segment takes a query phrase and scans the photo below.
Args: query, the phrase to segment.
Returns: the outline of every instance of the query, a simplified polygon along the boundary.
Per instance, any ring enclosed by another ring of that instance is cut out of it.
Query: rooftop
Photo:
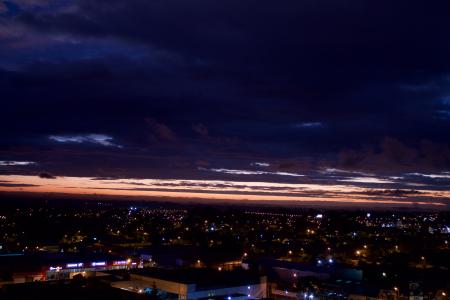
[[[260,281],[260,276],[256,273],[249,271],[242,270],[226,271],[218,271],[213,269],[203,268],[196,268],[172,270],[156,268],[150,268],[148,269],[137,269],[132,271],[132,274],[135,274],[185,284],[196,284],[197,289],[217,288],[224,287],[258,284]]]

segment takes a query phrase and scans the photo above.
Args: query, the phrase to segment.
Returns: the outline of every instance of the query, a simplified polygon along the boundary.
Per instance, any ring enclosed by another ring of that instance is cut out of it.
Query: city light
[[[68,268],[72,268],[83,267],[84,264],[82,263],[70,263],[65,266]]]
[[[447,238],[446,233],[419,235],[430,227],[443,228],[437,221],[440,213],[422,213],[418,216],[408,212],[403,215],[379,212],[368,221],[361,212],[348,212],[346,222],[354,225],[343,228],[320,224],[315,217],[317,212],[267,211],[233,211],[225,216],[219,213],[200,214],[201,222],[190,218],[190,210],[170,210],[162,208],[141,208],[129,217],[121,208],[107,208],[103,206],[97,209],[66,211],[55,213],[55,209],[38,210],[34,212],[18,210],[13,213],[24,219],[31,214],[47,216],[56,223],[60,221],[58,214],[65,217],[95,219],[107,209],[105,230],[97,229],[95,235],[99,240],[108,241],[100,253],[99,244],[88,237],[89,231],[81,226],[74,231],[71,226],[62,231],[63,246],[54,252],[42,253],[40,249],[47,248],[45,240],[26,244],[19,239],[1,244],[26,251],[20,255],[55,257],[54,262],[43,266],[43,278],[51,280],[68,280],[76,275],[93,277],[96,270],[115,270],[122,269],[121,274],[140,274],[153,273],[155,268],[176,273],[197,272],[202,276],[221,279],[236,271],[272,272],[281,275],[272,280],[281,287],[272,291],[276,295],[296,297],[306,292],[305,300],[319,299],[323,296],[342,298],[348,297],[347,291],[336,290],[348,281],[359,285],[364,279],[374,287],[383,289],[386,294],[399,298],[410,294],[406,284],[412,280],[406,270],[416,269],[414,273],[422,272],[426,261],[427,271],[423,281],[429,286],[435,279],[432,274],[436,270],[445,275],[447,271],[442,269],[444,262],[434,259],[434,255],[448,252],[448,248],[444,242]],[[238,291],[230,290],[221,298],[236,298],[235,294],[240,294],[247,299],[254,299],[261,295],[261,281],[244,276]],[[0,229],[5,231],[0,237],[9,240],[21,235],[14,234],[15,228],[2,227],[11,217],[0,211]],[[222,246],[237,251],[238,257],[231,259],[227,256],[210,258],[208,251],[220,250]],[[324,280],[318,277],[309,283],[308,274],[316,276],[334,276],[336,280],[335,286],[328,291]],[[449,296],[445,286],[436,284],[436,288],[428,288],[436,298],[445,299]],[[392,269],[392,258],[402,255],[408,266]],[[134,249],[145,238],[145,243],[159,242],[165,237],[164,245]],[[164,255],[169,250],[175,254],[170,260],[162,259],[156,265],[152,259]],[[330,212],[326,216],[332,225],[344,216]],[[428,243],[425,252],[414,255],[417,243]],[[135,284],[133,288],[125,287],[128,291],[138,292],[143,284]],[[123,249],[113,245],[129,239],[129,246],[124,244]],[[368,271],[377,270],[374,277],[371,272],[365,277],[367,263],[372,265]],[[307,228],[316,230],[316,235],[306,235]],[[0,260],[12,255],[17,254],[0,253]],[[206,228],[210,228],[214,224],[215,232],[204,233]],[[379,227],[383,224],[398,224],[398,227]],[[143,237],[142,232],[151,232],[149,237]],[[24,225],[20,224],[21,231],[28,231]],[[183,235],[182,240],[176,240],[181,231]],[[194,259],[189,264],[188,253]],[[70,258],[59,265],[63,257]],[[143,290],[143,294],[151,292],[149,288]],[[119,228],[121,236],[114,235]],[[418,290],[424,288],[420,281]],[[111,261],[110,257],[122,257]],[[207,216],[208,226],[203,222]],[[191,253],[192,248],[200,251]],[[110,249],[115,255],[107,254]],[[440,220],[447,220],[443,214]],[[396,274],[403,274],[405,280]],[[247,261],[247,256],[251,256],[252,260]],[[184,230],[190,227],[189,234]],[[233,231],[228,230],[233,224]],[[147,284],[152,287],[152,280]]]

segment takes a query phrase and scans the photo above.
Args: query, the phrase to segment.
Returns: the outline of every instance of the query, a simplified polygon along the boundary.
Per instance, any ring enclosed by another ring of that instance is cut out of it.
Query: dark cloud
[[[49,173],[43,172],[39,174],[39,178],[48,179],[56,179],[57,177]]]
[[[8,10],[6,4],[5,4],[2,2],[0,2],[0,14],[6,13]]]
[[[204,125],[200,123],[192,126],[193,131],[199,135],[199,136],[204,137],[208,137],[209,133],[208,128]]]
[[[193,177],[219,179],[226,174],[209,174],[199,171],[199,167],[209,169],[243,170],[257,161],[268,162],[267,173],[283,172],[307,174],[302,180],[327,180],[315,172],[328,168],[338,168],[348,171],[387,173],[405,177],[404,172],[448,171],[450,167],[450,124],[447,117],[449,111],[450,31],[449,4],[443,1],[428,3],[421,1],[286,1],[282,2],[229,0],[220,3],[206,0],[183,1],[135,0],[25,1],[10,1],[8,12],[0,22],[0,88],[2,92],[2,114],[0,121],[0,160],[39,162],[39,167],[59,176],[76,175],[121,178],[132,177]],[[36,169],[24,168],[18,172],[36,174]],[[405,176],[412,180],[437,180]]]
[[[393,196],[398,197],[402,197],[418,195],[422,194],[422,193],[416,190],[407,190],[395,189],[393,190],[383,190],[379,191],[375,190],[368,190],[366,193],[370,195]]]
[[[40,185],[29,184],[15,183],[9,183],[5,181],[0,181],[0,187],[12,187],[16,188],[27,187],[36,187]]]
[[[175,141],[176,137],[173,131],[166,125],[162,123],[157,122],[155,119],[151,118],[146,118],[145,120],[151,130],[151,138],[154,140],[171,141]]]
[[[367,147],[363,149],[353,150],[343,150],[340,154],[339,166],[343,168],[378,171],[403,172],[407,172],[413,170],[432,170],[437,171],[450,169],[450,147],[444,144],[440,144],[427,141],[420,141],[415,145],[409,146],[396,139],[390,137],[386,137],[381,141],[379,145]]]
[[[91,179],[92,180],[100,180],[98,181],[105,180],[113,180],[117,178],[111,177],[96,177]]]

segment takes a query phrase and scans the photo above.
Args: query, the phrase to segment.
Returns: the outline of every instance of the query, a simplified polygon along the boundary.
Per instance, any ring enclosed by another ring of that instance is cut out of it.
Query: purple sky
[[[366,197],[408,201],[449,203],[450,164],[450,4],[446,1],[284,1],[278,4],[272,1],[144,0],[58,0],[0,0],[0,190],[18,191],[46,176],[49,182],[38,183],[51,191],[51,178],[84,178],[181,180],[273,183],[312,185],[319,188],[300,196],[318,200],[333,196],[322,189],[349,187],[362,190],[344,192],[347,198]],[[282,195],[269,184],[266,193],[277,197]]]

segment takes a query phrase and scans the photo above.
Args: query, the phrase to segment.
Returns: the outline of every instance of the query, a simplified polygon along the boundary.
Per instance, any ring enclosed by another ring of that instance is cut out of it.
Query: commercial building
[[[30,255],[22,254],[16,254],[0,255],[0,278],[6,278],[7,280],[0,281],[0,285],[39,281],[70,279],[77,275],[81,275],[85,277],[95,276],[100,272],[112,270],[131,269],[139,267],[139,263],[130,259],[106,254],[92,255],[85,255],[58,253],[52,253],[50,254],[34,254]]]
[[[210,299],[225,300],[242,300],[267,298],[267,278],[251,272],[243,270],[227,271],[221,271],[210,269],[184,269],[172,270],[151,268],[153,269],[133,270],[130,275],[130,281],[125,281],[113,282],[111,286],[137,293],[156,293],[167,299],[192,300],[206,300]]]

